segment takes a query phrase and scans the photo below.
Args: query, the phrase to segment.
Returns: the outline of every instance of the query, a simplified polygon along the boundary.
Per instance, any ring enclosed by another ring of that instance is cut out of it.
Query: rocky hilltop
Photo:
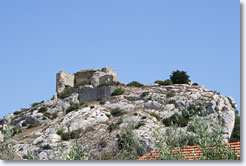
[[[10,119],[10,128],[14,129],[15,134],[12,138],[16,152],[22,156],[22,158],[27,158],[28,153],[34,154],[39,160],[53,160],[59,158],[54,152],[62,145],[65,151],[69,152],[74,144],[74,138],[83,142],[83,146],[86,151],[86,155],[93,159],[100,159],[103,154],[113,154],[120,151],[119,138],[131,127],[138,140],[149,150],[155,149],[155,141],[153,138],[153,130],[157,129],[162,133],[176,125],[179,132],[189,136],[196,135],[192,129],[192,125],[198,118],[202,123],[209,124],[209,129],[213,132],[213,128],[219,127],[222,131],[224,142],[228,142],[234,126],[236,103],[231,97],[226,97],[215,92],[207,89],[203,86],[184,84],[178,84],[162,86],[156,83],[142,86],[133,86],[122,84],[118,82],[117,74],[112,68],[104,68],[100,70],[86,70],[71,74],[60,71],[57,75],[57,94],[51,99],[45,102],[35,103],[29,108],[22,109],[6,116],[5,119],[0,120],[0,126],[3,133],[6,129],[7,123],[6,119]]]

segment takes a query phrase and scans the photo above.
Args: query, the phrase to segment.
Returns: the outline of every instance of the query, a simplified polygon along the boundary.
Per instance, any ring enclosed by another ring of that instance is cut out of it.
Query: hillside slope
[[[105,98],[99,98],[98,101],[94,101],[84,104],[79,102],[79,91],[88,85],[77,87],[76,91],[69,96],[63,99],[59,98],[52,99],[45,102],[33,104],[32,108],[23,109],[5,117],[11,120],[10,126],[15,128],[16,134],[12,137],[16,150],[23,158],[27,158],[28,154],[34,154],[38,160],[50,160],[59,159],[60,155],[55,153],[62,146],[62,151],[69,152],[75,143],[74,138],[79,141],[83,141],[83,147],[87,155],[91,159],[100,159],[103,154],[117,154],[121,149],[119,140],[124,134],[131,127],[136,137],[145,147],[149,151],[155,148],[155,140],[153,137],[154,129],[164,133],[168,129],[172,129],[172,124],[176,124],[178,130],[181,134],[192,136],[196,135],[191,126],[199,119],[203,123],[208,124],[209,131],[213,132],[219,128],[221,129],[224,138],[224,142],[228,142],[234,126],[236,104],[232,98],[220,95],[201,86],[189,85],[184,84],[164,86],[160,86],[156,84],[147,85],[143,87],[131,87],[122,84],[115,86],[110,86],[113,90],[121,88],[125,92],[121,95],[117,95]],[[1,119],[0,124],[4,127],[4,119]],[[144,152],[140,150],[139,153],[140,157]],[[104,89],[109,87],[100,87]]]

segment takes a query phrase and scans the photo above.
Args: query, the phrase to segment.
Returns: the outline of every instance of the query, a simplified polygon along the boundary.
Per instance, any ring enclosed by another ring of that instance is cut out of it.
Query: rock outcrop
[[[157,84],[147,85],[141,88],[125,86],[124,84],[98,87],[94,87],[104,83],[118,81],[116,72],[109,68],[105,68],[99,71],[97,70],[89,70],[76,73],[73,81],[73,76],[68,74],[60,73],[58,81],[59,93],[63,86],[72,86],[87,81],[93,85],[85,85],[78,87],[76,91],[68,97],[64,99],[56,98],[36,105],[31,108],[19,111],[8,116],[11,120],[12,126],[17,126],[21,128],[23,132],[14,136],[13,139],[17,151],[25,158],[27,155],[28,150],[43,160],[52,160],[57,159],[53,152],[58,146],[63,145],[67,152],[73,147],[73,140],[62,138],[58,131],[65,133],[77,133],[78,139],[83,141],[83,145],[91,159],[99,159],[102,154],[107,153],[113,153],[118,151],[118,137],[126,131],[129,125],[135,126],[141,124],[140,126],[134,128],[134,132],[139,140],[149,149],[155,149],[155,142],[153,138],[153,129],[159,129],[163,132],[171,127],[162,122],[176,114],[183,116],[187,116],[189,109],[195,111],[194,118],[191,118],[186,125],[177,128],[185,134],[194,134],[189,129],[194,120],[199,118],[203,123],[210,124],[211,128],[215,126],[219,118],[222,122],[220,127],[223,132],[224,142],[228,142],[234,126],[236,102],[230,97],[225,97],[207,89],[202,86],[186,85],[181,84],[177,85],[161,86]],[[124,94],[116,96],[111,96],[111,93],[117,88],[121,88],[125,90]],[[115,109],[124,113],[114,116],[112,110],[116,110]],[[114,129],[109,127],[115,125]]]

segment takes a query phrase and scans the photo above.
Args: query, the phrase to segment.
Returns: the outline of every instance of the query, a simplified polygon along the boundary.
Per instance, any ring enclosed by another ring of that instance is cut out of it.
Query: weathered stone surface
[[[61,71],[58,74],[57,72],[56,79],[56,91],[58,94],[62,92],[64,90],[66,86],[73,87],[74,87],[74,76],[75,75],[71,74],[65,72]]]
[[[93,87],[97,86],[101,84],[113,82],[118,82],[118,77],[116,72],[111,68],[106,67],[99,70],[91,69],[87,70],[83,70],[76,73],[75,74],[75,85],[78,85],[85,82],[92,85]]]
[[[1,130],[0,132],[0,142],[3,142],[4,136]]]
[[[84,86],[80,89],[79,90],[79,102],[82,103],[86,103],[92,101],[94,101],[100,98],[106,98],[110,97],[112,93],[115,88],[113,87],[109,87],[111,86],[105,87],[95,88],[88,86]]]

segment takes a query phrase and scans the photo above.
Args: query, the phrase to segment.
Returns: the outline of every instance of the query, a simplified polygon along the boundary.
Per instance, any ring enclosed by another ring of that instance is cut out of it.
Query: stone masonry
[[[61,93],[64,89],[66,86],[73,87],[79,85],[83,83],[89,84],[95,87],[102,84],[107,83],[114,82],[118,82],[118,78],[117,74],[112,68],[104,67],[104,68],[96,70],[97,69],[80,70],[82,71],[77,72],[74,74],[70,74],[62,71],[58,73],[57,72],[56,81],[56,90],[57,94]]]

